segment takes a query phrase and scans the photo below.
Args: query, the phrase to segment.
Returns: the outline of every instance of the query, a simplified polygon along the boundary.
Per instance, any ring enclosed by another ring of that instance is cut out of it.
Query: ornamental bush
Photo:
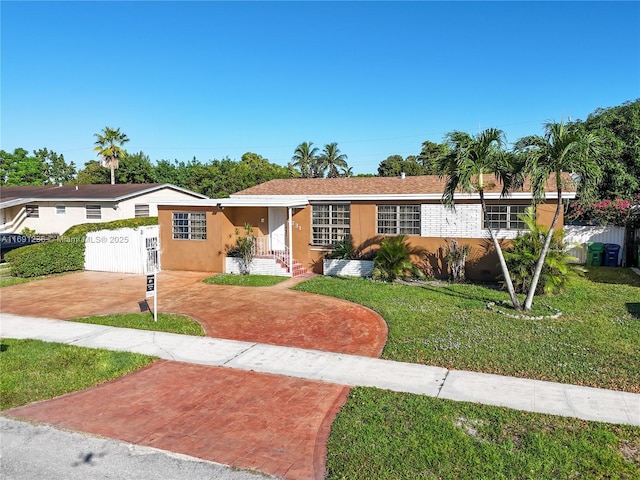
[[[143,226],[158,225],[158,217],[139,217],[136,218],[117,220],[109,222],[93,223],[86,223],[73,226],[64,232],[62,236],[72,238],[83,238],[87,233],[102,230],[114,230],[122,228],[135,228]]]
[[[546,236],[548,232],[548,227],[536,224],[534,210],[530,207],[526,213],[518,216],[527,226],[528,231],[522,232],[511,242],[512,246],[503,253],[510,273],[514,288],[517,293],[527,293],[530,288],[536,265],[541,253]],[[566,287],[575,277],[584,275],[585,269],[579,265],[575,264],[576,258],[567,253],[564,244],[562,230],[558,230],[553,233],[551,242],[536,290],[535,295],[561,293]]]
[[[620,198],[611,200],[607,199],[593,202],[572,202],[569,207],[568,220],[587,224],[588,225],[603,225],[630,226],[640,223],[640,193],[632,199],[622,199]]]
[[[10,263],[11,275],[19,277],[34,277],[84,269],[84,243],[79,243],[65,242],[63,238],[28,246],[18,248],[5,254],[5,260]]]
[[[410,248],[407,243],[407,235],[399,235],[392,237],[386,237],[381,243],[374,260],[374,268],[373,279],[392,282],[400,278],[404,279],[413,278],[423,278],[424,274],[417,265],[412,262],[412,255],[423,255],[424,251],[418,248]]]
[[[34,245],[22,247],[6,253],[3,258],[10,263],[11,275],[19,277],[34,277],[71,271],[84,270],[85,241],[86,233],[102,230],[113,230],[123,228],[136,228],[141,226],[158,225],[158,217],[139,217],[141,218],[126,219],[109,222],[80,224],[69,228],[63,235],[54,240]]]
[[[351,238],[347,235],[334,246],[332,251],[324,255],[326,259],[353,260],[357,260],[361,259],[361,251],[357,248],[354,245]]]
[[[245,232],[242,236],[238,228],[235,229],[236,240],[234,245],[227,248],[226,256],[231,257],[239,258],[240,265],[239,265],[241,273],[245,275],[250,274],[250,268],[256,253],[256,238],[253,234],[253,229],[252,225],[247,223],[244,227]]]

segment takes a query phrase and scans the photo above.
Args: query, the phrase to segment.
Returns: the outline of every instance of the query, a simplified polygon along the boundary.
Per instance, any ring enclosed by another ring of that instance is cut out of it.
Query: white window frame
[[[39,205],[35,204],[27,204],[25,207],[25,213],[27,218],[39,218]]]
[[[206,212],[172,212],[172,236],[174,240],[206,240]]]
[[[62,204],[56,204],[55,207],[55,211],[56,215],[65,215],[66,213],[66,205]]]
[[[95,204],[86,204],[85,207],[85,218],[88,220],[97,220],[102,219],[101,210],[101,205]]]
[[[525,213],[525,210],[531,205],[511,204],[493,204],[486,206],[487,210],[486,220],[487,220],[493,230],[509,230],[520,231],[527,230],[526,224],[517,218],[520,214]],[[488,228],[483,217],[483,225],[486,230]]]
[[[135,204],[134,207],[134,216],[135,218],[148,217],[150,216],[150,209],[149,204]]]
[[[418,204],[399,204],[397,205],[376,205],[376,231],[378,235],[404,235],[419,236],[421,233],[421,206]]]
[[[332,246],[350,236],[350,203],[343,203],[315,203],[311,205],[312,212],[311,213],[311,244],[315,246]]]

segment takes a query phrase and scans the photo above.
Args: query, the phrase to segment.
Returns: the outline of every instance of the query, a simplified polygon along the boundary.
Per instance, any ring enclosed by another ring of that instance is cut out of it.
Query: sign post
[[[147,275],[146,286],[146,297],[153,297],[154,301],[153,310],[154,321],[157,322],[157,297],[156,286],[157,274],[155,271],[153,274]]]
[[[157,322],[157,275],[159,263],[158,260],[158,237],[151,237],[146,239],[147,257],[147,272],[153,271],[153,274],[147,274],[147,290],[146,297],[153,297],[154,301],[153,310],[154,322]]]

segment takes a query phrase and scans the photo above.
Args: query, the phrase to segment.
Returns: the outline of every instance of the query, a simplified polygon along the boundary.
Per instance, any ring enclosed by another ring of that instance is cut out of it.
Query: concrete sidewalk
[[[128,329],[2,314],[0,326],[0,336],[4,338],[29,338],[87,347],[133,352],[157,356],[169,360],[267,373],[333,383],[348,386],[368,386],[453,400],[473,402],[522,410],[618,424],[640,425],[640,394],[472,372],[451,370],[423,365],[397,362],[367,357],[247,342]]]

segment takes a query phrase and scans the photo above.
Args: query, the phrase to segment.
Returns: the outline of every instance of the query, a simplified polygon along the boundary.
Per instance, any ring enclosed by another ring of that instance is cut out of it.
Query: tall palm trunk
[[[113,185],[115,185],[115,169],[113,165],[113,163],[110,167],[111,183]]]
[[[531,311],[533,300],[541,274],[552,239],[555,227],[559,218],[559,215],[562,208],[562,200],[561,196],[562,192],[562,187],[558,184],[558,195],[555,213],[547,234],[545,240],[544,244],[536,265],[529,290],[526,297],[524,305],[524,311]]]
[[[522,307],[515,291],[510,275],[503,253],[497,238],[490,225],[489,221],[488,221],[486,205],[484,197],[484,193],[481,188],[479,192],[485,227],[488,229],[490,236],[499,259],[499,263],[502,271],[510,298],[514,308],[517,311],[521,311]],[[481,181],[479,183],[481,186]]]

